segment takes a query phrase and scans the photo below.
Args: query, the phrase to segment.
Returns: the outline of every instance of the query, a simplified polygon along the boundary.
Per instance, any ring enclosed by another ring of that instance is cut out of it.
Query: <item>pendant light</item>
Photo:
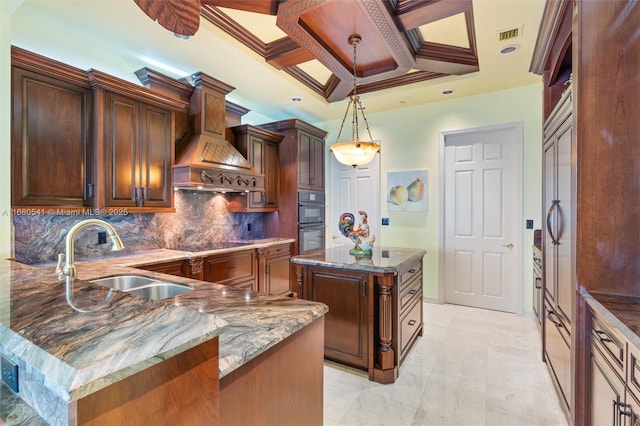
[[[330,146],[330,150],[335,156],[340,163],[354,167],[369,163],[380,150],[380,145],[373,141],[362,105],[357,94],[356,53],[356,48],[361,39],[360,35],[351,35],[348,39],[349,44],[353,45],[353,88],[340,128],[338,135],[334,144]],[[344,126],[350,108],[352,108],[352,136],[350,141],[338,142]],[[367,132],[369,136],[370,141],[359,141],[359,126],[358,111],[362,114],[362,118],[365,124]]]

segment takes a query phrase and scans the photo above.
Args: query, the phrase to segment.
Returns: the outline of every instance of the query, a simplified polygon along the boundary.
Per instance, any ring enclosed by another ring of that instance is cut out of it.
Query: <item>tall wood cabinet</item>
[[[92,126],[93,96],[86,72],[16,47],[12,47],[12,131],[11,135],[12,203],[13,207],[30,207],[86,208],[93,205],[92,187],[94,183]]]
[[[572,71],[572,0],[548,0],[543,15],[530,71],[542,75],[543,119],[542,164],[543,187],[542,212],[543,221],[542,256],[542,320],[541,335],[543,352],[542,356],[556,385],[558,396],[567,418],[571,420],[574,404],[574,359],[572,355],[576,337],[574,330],[576,287],[575,262],[575,212],[577,176],[576,147],[573,132],[573,99],[571,87]]]
[[[298,119],[290,119],[262,125],[259,127],[285,135],[279,146],[279,161],[280,165],[278,202],[279,206],[277,214],[273,213],[265,215],[264,222],[265,236],[291,238],[295,240],[292,249],[292,254],[296,255],[300,252],[298,241],[299,237],[298,198],[298,191],[309,191],[319,194],[319,198],[324,199],[324,139],[327,132]]]

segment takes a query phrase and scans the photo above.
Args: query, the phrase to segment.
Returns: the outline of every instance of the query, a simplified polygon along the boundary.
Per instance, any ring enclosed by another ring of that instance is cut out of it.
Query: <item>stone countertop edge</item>
[[[600,294],[596,292],[591,293],[581,288],[581,294],[585,300],[592,308],[595,311],[603,317],[614,327],[619,330],[626,339],[632,344],[640,349],[640,337],[638,334],[640,331],[640,298],[627,296]]]
[[[339,246],[322,251],[318,251],[292,257],[291,261],[295,264],[314,266],[337,267],[342,269],[380,273],[397,273],[399,269],[423,258],[427,253],[424,249],[389,247],[374,247],[372,257],[358,257],[349,253],[351,246]]]

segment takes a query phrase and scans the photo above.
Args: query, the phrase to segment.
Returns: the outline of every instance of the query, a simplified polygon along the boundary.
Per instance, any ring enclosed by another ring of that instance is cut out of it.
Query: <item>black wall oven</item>
[[[318,250],[324,250],[325,246],[325,211],[324,194],[322,193],[307,191],[298,191],[298,204],[299,254],[302,254]]]

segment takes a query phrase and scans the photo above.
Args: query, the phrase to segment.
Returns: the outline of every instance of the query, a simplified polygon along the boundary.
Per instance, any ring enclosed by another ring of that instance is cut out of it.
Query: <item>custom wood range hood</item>
[[[191,76],[190,81],[194,88],[191,98],[189,115],[193,122],[193,136],[188,136],[186,141],[179,141],[176,147],[176,163],[173,169],[173,184],[175,188],[182,189],[221,192],[264,192],[264,176],[256,171],[249,162],[225,137],[225,96],[235,88],[200,72]]]

